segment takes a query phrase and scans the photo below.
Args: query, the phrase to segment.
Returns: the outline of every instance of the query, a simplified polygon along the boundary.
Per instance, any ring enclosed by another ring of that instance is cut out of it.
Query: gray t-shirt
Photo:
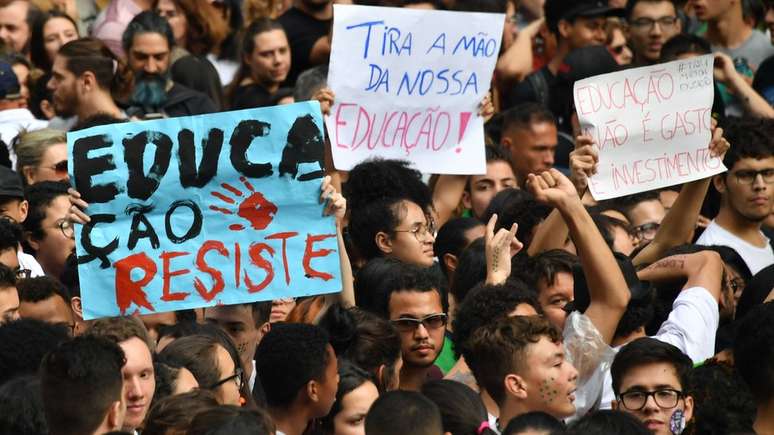
[[[749,38],[740,46],[732,49],[715,45],[711,45],[714,52],[722,52],[727,54],[736,61],[740,59],[746,59],[749,67],[755,72],[763,61],[774,54],[774,47],[771,43],[771,39],[763,33],[757,30],[753,30]]]

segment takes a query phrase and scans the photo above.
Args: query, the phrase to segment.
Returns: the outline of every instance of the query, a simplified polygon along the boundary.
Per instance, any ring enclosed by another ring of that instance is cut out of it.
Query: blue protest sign
[[[89,207],[91,222],[75,230],[84,319],[136,313],[140,314],[335,292],[341,290],[339,258],[334,218],[322,216],[323,206],[318,200],[323,173],[323,140],[322,119],[317,101],[290,105],[187,117],[100,126],[67,134],[73,181]]]

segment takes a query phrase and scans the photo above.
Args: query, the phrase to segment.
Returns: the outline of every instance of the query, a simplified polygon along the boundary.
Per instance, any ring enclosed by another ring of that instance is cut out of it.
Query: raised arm
[[[691,242],[696,223],[699,217],[700,210],[711,181],[711,177],[684,184],[672,207],[664,218],[654,238],[632,261],[635,266],[652,263],[662,257],[667,250],[675,246]],[[723,136],[723,128],[714,128],[711,142],[709,146],[711,157],[722,157],[729,148],[729,143]]]
[[[340,264],[342,288],[341,292],[336,294],[327,295],[346,307],[355,305],[354,288],[354,281],[353,274],[343,237],[343,223],[346,212],[346,199],[337,190],[332,184],[330,176],[326,176],[323,180],[321,188],[320,202],[327,202],[323,214],[324,216],[333,215],[336,219],[337,238],[340,260]]]
[[[508,85],[522,81],[533,69],[533,61],[532,42],[535,37],[544,23],[544,19],[542,18],[532,22],[520,31],[513,43],[498,60],[496,66],[496,75],[501,84]]]
[[[714,76],[715,80],[724,84],[736,95],[741,102],[746,112],[751,115],[764,118],[774,118],[774,109],[762,96],[758,94],[739,72],[736,71],[733,61],[730,56],[724,53],[715,53],[715,57]]]
[[[612,252],[608,247],[589,214],[583,205],[571,181],[554,168],[537,176],[533,174],[529,175],[528,184],[537,200],[554,206],[558,209],[567,225],[570,235],[576,246],[590,292],[590,304],[585,314],[592,322],[607,343],[611,342],[620,319],[625,311],[630,298],[628,287]]]
[[[718,302],[722,302],[721,294],[723,285],[724,264],[719,254],[713,251],[706,250],[697,253],[671,256],[663,259],[638,272],[638,276],[641,280],[650,281],[655,283],[685,281],[684,288],[701,287],[706,288]]]
[[[590,136],[581,135],[576,138],[576,148],[570,154],[571,179],[578,193],[582,195],[586,191],[589,177],[595,173],[599,154],[593,146],[594,142]],[[543,222],[538,226],[527,251],[529,255],[533,256],[552,249],[562,249],[565,245],[569,232],[560,212],[555,208]]]

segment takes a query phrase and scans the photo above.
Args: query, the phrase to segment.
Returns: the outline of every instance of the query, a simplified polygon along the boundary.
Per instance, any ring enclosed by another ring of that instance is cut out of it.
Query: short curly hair
[[[314,325],[295,323],[293,324],[276,324],[263,338],[258,346],[255,359],[257,372],[260,373],[260,381],[266,395],[267,405],[274,407],[286,407],[292,404],[299,392],[312,380],[324,380],[325,370],[329,362],[327,347],[329,343],[328,335],[324,330]]]
[[[520,304],[529,304],[540,314],[542,311],[533,293],[521,282],[511,278],[504,285],[491,285],[481,284],[473,288],[463,302],[459,305],[455,314],[453,323],[454,351],[457,356],[465,356],[466,361],[473,357],[467,341],[476,330],[498,319],[506,317]]]
[[[34,319],[20,319],[0,326],[0,385],[15,376],[26,374],[35,374],[44,356],[52,349],[69,339],[69,331],[65,326],[45,323]]]
[[[693,425],[696,433],[707,435],[722,435],[732,433],[753,433],[752,426],[756,413],[755,403],[749,389],[737,371],[730,365],[713,360],[709,360],[702,365],[693,369],[689,377],[688,393],[694,398],[694,418]]]

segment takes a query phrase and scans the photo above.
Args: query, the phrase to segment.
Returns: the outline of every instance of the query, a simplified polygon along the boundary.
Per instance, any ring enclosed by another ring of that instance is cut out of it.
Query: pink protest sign
[[[582,131],[595,139],[599,152],[598,173],[590,178],[589,189],[597,201],[665,187],[708,177],[726,171],[721,159],[710,157],[708,146],[711,136],[711,110],[713,99],[713,56],[707,55],[699,57],[601,75],[576,82],[574,86],[574,101]]]
[[[469,13],[344,5],[334,5],[334,25],[328,84],[335,93],[336,100],[326,124],[331,141],[334,164],[337,169],[348,170],[369,157],[399,158],[411,161],[416,168],[425,173],[482,174],[485,170],[483,119],[477,113],[479,104],[488,92],[497,56],[505,17],[501,14]]]

